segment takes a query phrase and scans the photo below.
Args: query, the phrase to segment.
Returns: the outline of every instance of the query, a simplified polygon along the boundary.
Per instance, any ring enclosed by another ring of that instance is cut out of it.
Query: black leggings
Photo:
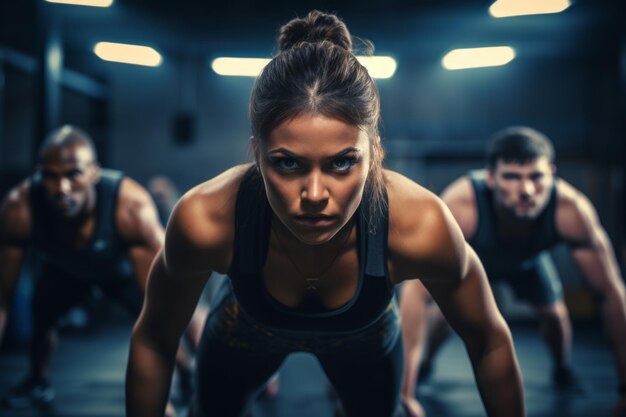
[[[397,311],[393,305],[374,323],[364,329],[349,333],[327,333],[296,331],[269,328],[261,324],[242,311],[233,295],[229,294],[212,312],[206,323],[197,359],[197,390],[189,414],[194,417],[238,417],[245,413],[254,395],[278,369],[288,354],[300,351],[309,352],[316,356],[338,395],[347,417],[360,417],[364,416],[391,417],[400,410],[400,393],[403,364],[403,351]]]

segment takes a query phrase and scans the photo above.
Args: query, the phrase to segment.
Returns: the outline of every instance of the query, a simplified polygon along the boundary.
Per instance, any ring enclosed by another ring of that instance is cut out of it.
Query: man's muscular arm
[[[567,241],[572,250],[573,259],[579,268],[585,280],[602,298],[605,325],[612,343],[621,385],[626,384],[626,293],[623,282],[611,243],[606,232],[600,223],[594,207],[585,196],[566,183],[562,182],[559,185],[560,196],[557,214],[557,228],[562,237]],[[623,412],[626,413],[626,393],[622,393]]]
[[[164,231],[159,219],[155,205],[149,193],[140,185],[129,178],[125,178],[120,186],[120,191],[117,212],[117,227],[122,237],[129,246],[129,256],[133,265],[138,284],[143,291],[146,287],[146,281],[150,267],[156,255],[162,246],[164,239]]]
[[[8,312],[20,272],[24,256],[24,248],[30,237],[31,227],[30,211],[28,205],[28,183],[24,182],[19,186],[11,190],[0,206],[0,320],[0,345],[1,345],[8,317]]]

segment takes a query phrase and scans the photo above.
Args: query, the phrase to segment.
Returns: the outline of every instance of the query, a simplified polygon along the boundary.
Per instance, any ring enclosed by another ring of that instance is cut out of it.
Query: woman
[[[345,25],[335,16],[314,11],[302,19],[294,19],[280,30],[280,50],[256,81],[249,104],[255,164],[235,167],[188,192],[179,202],[169,222],[165,248],[153,264],[144,309],[133,332],[127,380],[127,408],[129,417],[162,415],[169,388],[174,355],[179,337],[192,313],[205,282],[213,270],[231,277],[205,326],[197,362],[197,393],[189,411],[194,416],[240,416],[256,391],[269,379],[289,353],[302,350],[316,355],[338,394],[346,416],[391,416],[401,413],[402,343],[393,286],[419,276],[466,343],[486,409],[491,416],[523,416],[523,396],[519,372],[508,328],[497,311],[480,265],[445,206],[436,196],[399,174],[381,169],[383,154],[377,129],[379,121],[379,97],[374,82],[351,52],[351,37]],[[414,415],[421,413],[417,404],[408,404]]]

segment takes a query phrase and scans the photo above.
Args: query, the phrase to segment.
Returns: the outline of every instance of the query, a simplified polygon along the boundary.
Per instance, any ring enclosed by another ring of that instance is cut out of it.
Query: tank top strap
[[[477,224],[476,231],[470,241],[471,244],[483,244],[494,241],[495,237],[495,231],[493,221],[494,217],[492,211],[492,201],[491,190],[488,188],[486,180],[486,172],[483,170],[474,170],[467,173],[469,178],[474,192],[477,212]]]
[[[43,224],[45,224],[43,208],[45,200],[41,174],[39,172],[35,172],[30,178],[29,197],[29,206],[32,219],[32,242],[37,246],[41,246],[46,236],[45,230],[43,230]]]
[[[255,274],[261,270],[266,258],[268,247],[268,240],[271,224],[271,209],[266,198],[261,176],[256,166],[252,166],[244,175],[237,194],[235,217],[235,235],[233,261],[231,268],[244,274]]]
[[[119,234],[117,230],[116,221],[116,213],[118,202],[119,191],[124,174],[120,171],[108,169],[101,169],[101,177],[99,182],[96,186],[97,199],[96,208],[96,229],[94,235],[94,242],[100,240],[110,242],[114,242],[118,241]]]
[[[388,223],[389,219],[387,194],[385,190],[384,198],[379,211],[372,214],[372,204],[369,192],[364,194],[359,210],[359,231],[360,235],[359,240],[361,260],[365,262],[364,267],[365,275],[373,277],[387,277],[387,253]]]

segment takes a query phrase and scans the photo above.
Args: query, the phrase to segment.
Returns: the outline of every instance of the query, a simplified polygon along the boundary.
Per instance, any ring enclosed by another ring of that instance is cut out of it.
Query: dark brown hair
[[[301,114],[312,113],[341,120],[367,132],[370,140],[370,169],[366,189],[372,200],[370,218],[384,205],[384,184],[382,166],[384,152],[380,143],[378,128],[380,117],[380,104],[378,90],[367,70],[352,53],[352,38],[346,26],[336,15],[324,13],[314,10],[305,17],[291,20],[281,28],[278,41],[280,50],[258,77],[252,90],[249,112],[254,141],[263,142],[277,126]]]
[[[524,163],[530,160],[542,157],[546,157],[550,163],[554,163],[554,149],[552,144],[548,138],[542,133],[529,127],[519,126],[514,126],[503,129],[497,132],[490,138],[487,150],[487,161],[489,169],[494,169],[498,161]]]

